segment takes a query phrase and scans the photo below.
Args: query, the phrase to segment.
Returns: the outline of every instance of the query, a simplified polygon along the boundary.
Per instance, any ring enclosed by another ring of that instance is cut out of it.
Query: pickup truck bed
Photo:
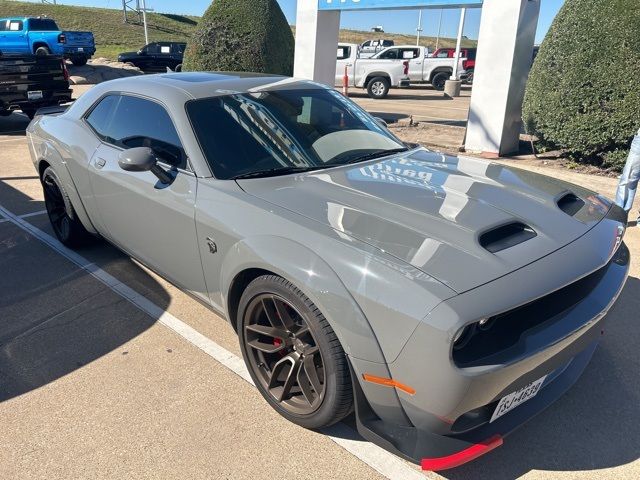
[[[36,111],[40,107],[55,106],[71,101],[71,91],[69,87],[68,74],[62,58],[58,56],[44,55],[0,55],[0,116],[6,116],[14,110],[20,109],[32,119]]]

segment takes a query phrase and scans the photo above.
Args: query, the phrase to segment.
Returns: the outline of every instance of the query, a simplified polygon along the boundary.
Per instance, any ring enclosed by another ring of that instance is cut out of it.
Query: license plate
[[[27,91],[27,96],[28,100],[38,100],[43,98],[43,95],[42,91],[29,91],[28,93]]]
[[[79,52],[84,52],[84,48],[82,47],[78,47],[77,50]]]
[[[528,400],[536,396],[546,378],[546,374],[545,376],[512,393],[507,395],[501,399],[496,408],[489,423],[493,422],[499,418],[517,407]]]

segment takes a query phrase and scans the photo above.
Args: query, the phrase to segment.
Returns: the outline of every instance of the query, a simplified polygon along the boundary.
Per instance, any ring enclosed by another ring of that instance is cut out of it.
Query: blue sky
[[[386,32],[401,33],[414,33],[417,25],[418,13],[412,10],[401,10],[397,11],[381,11],[343,12],[341,18],[341,24],[343,28],[362,30],[368,30],[375,25],[383,25]],[[192,0],[180,2],[173,0],[146,0],[148,7],[160,12],[169,13],[201,15],[210,4],[211,0]],[[563,4],[565,0],[541,0],[541,10],[536,43],[540,43],[544,37],[553,19]],[[452,37],[456,36],[459,17],[459,10],[444,10],[442,17],[442,35]],[[423,35],[437,35],[440,10],[426,10],[423,19]],[[468,12],[465,30],[464,34],[470,38],[477,38],[480,19],[480,9],[473,9]],[[58,3],[117,8],[121,5],[121,0],[58,0]],[[296,0],[278,0],[290,23],[295,24]]]

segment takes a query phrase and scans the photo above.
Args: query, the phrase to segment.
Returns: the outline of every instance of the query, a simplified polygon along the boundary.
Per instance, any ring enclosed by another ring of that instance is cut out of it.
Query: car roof
[[[94,88],[97,94],[102,95],[110,92],[146,95],[153,91],[153,96],[160,99],[167,98],[179,98],[182,102],[192,99],[206,98],[237,93],[246,93],[254,91],[312,88],[327,88],[313,82],[282,76],[259,73],[233,72],[184,72],[180,73],[167,73],[151,75],[143,75],[123,78],[99,84]]]

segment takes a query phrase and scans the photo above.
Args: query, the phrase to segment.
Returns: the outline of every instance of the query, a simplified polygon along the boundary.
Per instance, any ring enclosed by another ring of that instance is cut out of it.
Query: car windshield
[[[187,102],[186,109],[196,136],[215,177],[219,179],[281,175],[342,165],[370,159],[406,149],[402,142],[371,116],[339,93],[331,89],[309,88],[240,93]]]

